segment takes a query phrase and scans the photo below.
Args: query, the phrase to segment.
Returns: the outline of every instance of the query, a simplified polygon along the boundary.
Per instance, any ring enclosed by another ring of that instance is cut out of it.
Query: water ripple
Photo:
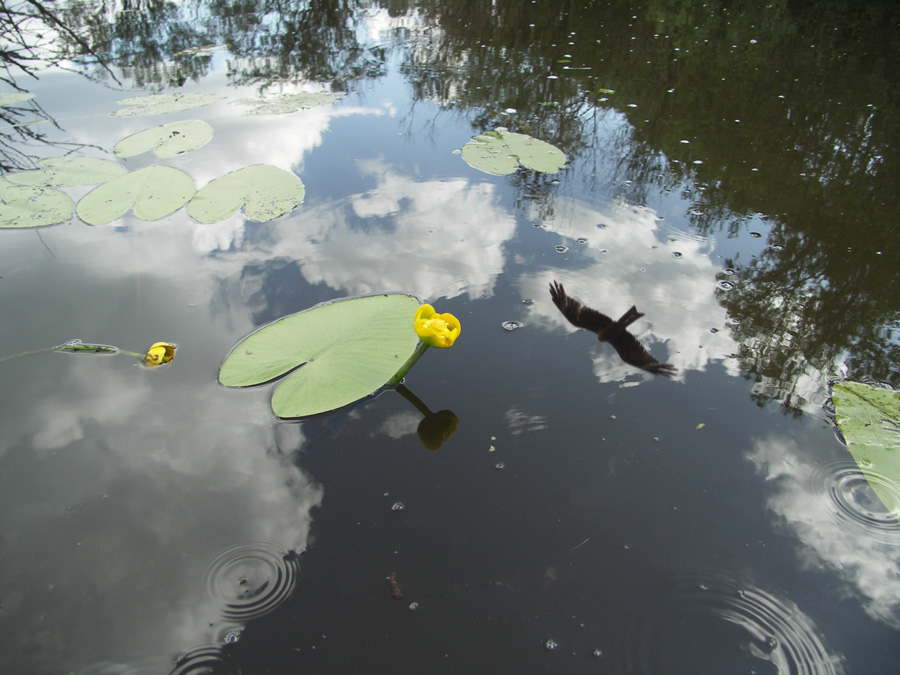
[[[829,653],[811,619],[789,600],[779,598],[758,588],[711,576],[697,576],[679,580],[673,590],[657,600],[639,619],[625,642],[627,671],[642,674],[680,672],[751,672],[760,667],[759,660],[770,662],[775,672],[793,675],[843,675],[842,657]]]
[[[224,550],[211,560],[205,571],[206,587],[211,598],[223,606],[223,615],[226,619],[243,622],[259,617],[273,610],[289,597],[297,583],[299,572],[299,557],[294,551],[281,551],[277,545],[263,542],[234,546]]]
[[[852,460],[839,460],[818,466],[809,478],[811,492],[819,496],[832,516],[839,524],[850,528],[882,543],[900,546],[900,509],[889,510],[877,496],[873,486],[877,488],[879,492],[893,496],[893,502],[900,505],[900,485],[890,477],[868,468],[864,471]]]
[[[195,649],[185,654],[179,659],[169,675],[240,675],[241,671],[237,665],[219,648],[210,646]]]

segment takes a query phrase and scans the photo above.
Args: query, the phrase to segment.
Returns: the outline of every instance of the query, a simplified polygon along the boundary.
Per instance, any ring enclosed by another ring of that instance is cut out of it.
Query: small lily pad
[[[8,106],[34,98],[35,95],[30,93],[0,93],[0,107]]]
[[[524,134],[510,132],[504,129],[496,129],[477,136],[464,145],[462,149],[462,157],[470,166],[494,175],[504,175],[514,173],[520,163],[527,168],[544,173],[553,173],[562,168],[566,161],[566,155],[553,145]]]
[[[897,489],[900,485],[900,391],[849,381],[834,383],[832,392],[836,421],[848,445],[850,451],[873,490],[887,509],[894,513],[900,512],[900,494]]]
[[[10,181],[21,185],[38,186],[66,186],[89,185],[103,183],[127,173],[127,169],[118,163],[98,158],[75,157],[43,158],[39,163],[44,169],[10,174],[7,177]]]
[[[14,185],[4,179],[0,179],[0,228],[32,228],[53,225],[68,221],[73,215],[75,208],[71,198],[63,192],[49,188]]]
[[[189,201],[194,194],[196,189],[193,179],[182,171],[167,166],[152,166],[133,171],[97,187],[82,198],[77,207],[78,216],[88,224],[95,225],[106,223],[121,217],[133,206],[136,217],[145,220],[157,220],[176,211]]]
[[[213,133],[213,127],[203,120],[186,120],[163,125],[142,131],[127,137],[118,143],[115,148],[116,155],[120,157],[132,157],[152,150],[157,157],[166,158],[198,148],[210,140]]]
[[[421,301],[410,295],[397,293],[346,299],[323,304],[283,318],[261,328],[240,341],[226,358],[219,370],[219,382],[229,387],[247,387],[266,383],[288,374],[274,391],[271,402],[274,413],[283,418],[305,417],[341,408],[373,394],[389,381],[416,351],[419,340],[413,328],[413,317]]]
[[[292,173],[272,166],[259,164],[243,168],[214,180],[198,191],[188,206],[188,213],[197,221],[208,224],[218,222],[235,213],[243,206],[247,218],[260,222],[272,220],[290,211],[304,200],[305,188],[301,180]]]
[[[246,115],[267,115],[292,113],[297,111],[331,103],[345,96],[345,92],[302,92],[294,94],[286,94],[271,98],[249,99],[240,99],[237,103],[256,107],[244,113]]]
[[[117,104],[129,106],[111,113],[115,116],[137,116],[178,112],[204,106],[225,98],[224,96],[211,94],[160,94],[140,97],[135,97],[119,100]]]

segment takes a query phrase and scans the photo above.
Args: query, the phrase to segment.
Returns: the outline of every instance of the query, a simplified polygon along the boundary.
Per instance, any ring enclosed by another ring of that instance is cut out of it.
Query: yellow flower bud
[[[459,335],[461,328],[459,320],[450,313],[437,314],[432,306],[428,304],[423,304],[416,311],[414,318],[414,328],[421,341],[430,347],[447,348],[451,347]]]
[[[175,345],[163,342],[157,342],[151,346],[144,358],[143,363],[148,366],[157,366],[171,361],[175,354],[176,349]]]

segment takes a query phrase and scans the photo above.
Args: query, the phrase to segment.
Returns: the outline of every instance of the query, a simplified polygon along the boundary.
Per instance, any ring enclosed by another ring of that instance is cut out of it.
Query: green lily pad
[[[462,157],[470,166],[494,175],[504,175],[514,173],[520,163],[527,168],[546,173],[553,173],[562,168],[566,161],[566,155],[553,145],[526,135],[512,132],[502,129],[497,129],[474,137],[462,147]]]
[[[8,106],[34,98],[35,95],[30,93],[2,93],[0,96],[0,107]]]
[[[837,423],[847,443],[850,451],[873,490],[888,510],[895,515],[900,513],[900,392],[855,382],[844,381],[833,384],[832,395]]]
[[[129,106],[111,113],[115,116],[133,116],[159,114],[183,111],[207,105],[225,98],[224,96],[209,94],[161,94],[139,97],[135,97],[119,100],[117,104]]]
[[[256,107],[244,113],[246,115],[264,115],[292,113],[297,111],[331,103],[345,96],[345,92],[303,92],[294,94],[286,94],[270,98],[248,99],[240,99],[237,103]]]
[[[413,317],[421,301],[407,294],[385,294],[341,300],[323,304],[278,320],[252,333],[236,345],[219,368],[219,382],[229,387],[247,387],[266,383],[290,373],[273,392],[271,404],[276,415],[283,418],[305,417],[341,408],[373,394],[388,382],[416,351],[419,341],[413,327]]]
[[[132,157],[152,150],[157,157],[166,158],[195,149],[203,145],[212,137],[213,127],[203,120],[186,120],[163,125],[142,131],[127,137],[119,142],[115,148],[115,154],[120,157]]]
[[[39,163],[44,169],[10,174],[7,177],[10,181],[21,185],[38,186],[66,186],[89,185],[106,182],[127,173],[127,169],[118,163],[98,158],[73,157],[43,158]]]
[[[196,189],[193,179],[182,171],[167,166],[152,166],[133,171],[97,187],[82,198],[77,207],[78,216],[85,222],[92,225],[107,223],[124,215],[133,206],[136,217],[145,220],[156,220],[172,213],[186,204],[194,194]]]
[[[304,200],[305,188],[301,180],[292,173],[269,165],[253,165],[233,172],[214,180],[198,191],[188,206],[188,212],[197,221],[208,224],[218,222],[237,212],[243,206],[247,218],[260,222],[272,220],[290,211]]]
[[[53,225],[68,221],[73,215],[75,208],[71,198],[63,192],[45,187],[18,186],[0,178],[0,228],[32,228]]]

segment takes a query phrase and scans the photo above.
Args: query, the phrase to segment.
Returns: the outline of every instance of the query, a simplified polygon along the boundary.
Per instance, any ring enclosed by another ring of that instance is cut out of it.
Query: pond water
[[[900,11],[893,1],[801,3],[647,2],[194,2],[56,6],[97,57],[78,57],[67,32],[39,46],[27,73],[10,64],[0,94],[23,89],[35,98],[2,107],[2,163],[6,177],[64,155],[110,159],[131,170],[158,164],[181,169],[200,187],[233,170],[264,163],[299,176],[306,188],[304,203],[268,223],[241,214],[201,225],[182,208],[156,221],[128,214],[94,226],[75,216],[47,228],[0,230],[0,359],[79,339],[141,354],[160,339],[177,344],[176,359],[162,368],[144,368],[134,356],[38,352],[0,362],[0,672],[27,674],[392,672],[739,673],[895,673],[900,659],[900,525],[871,489],[834,428],[828,383],[841,378],[900,385],[900,236],[900,90],[896,65]],[[269,408],[273,385],[233,390],[217,383],[218,367],[237,341],[260,326],[328,300],[391,291],[410,293],[459,318],[462,334],[450,350],[431,350],[410,370],[403,388],[311,420],[279,420]],[[630,329],[655,358],[679,369],[668,379],[622,362],[611,345],[569,324],[549,297],[554,279],[585,304],[618,318],[633,304],[644,314]],[[492,175],[467,165],[459,151],[475,135],[501,127],[551,143],[568,156],[561,171]],[[172,157],[115,157],[113,147],[130,134],[179,120],[204,120],[214,131],[207,144]],[[249,116],[240,101],[303,91],[344,92],[336,101],[289,113]],[[224,97],[181,112],[114,116],[124,98],[174,93]],[[417,433],[423,411],[452,411],[459,425],[436,451],[425,449]],[[94,186],[61,187],[76,202]],[[47,34],[31,22],[24,37]]]

